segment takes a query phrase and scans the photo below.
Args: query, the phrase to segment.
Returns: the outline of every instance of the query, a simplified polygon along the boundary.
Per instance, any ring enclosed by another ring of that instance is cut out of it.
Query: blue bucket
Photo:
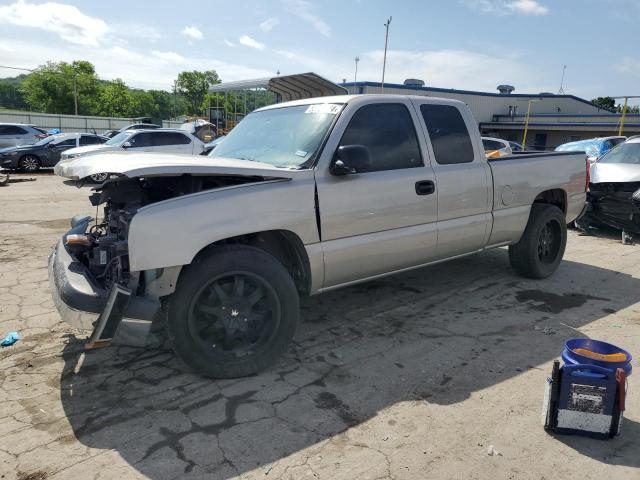
[[[632,359],[632,355],[623,349],[608,343],[591,339],[572,339],[565,342],[565,347],[562,353],[562,359],[566,365],[574,365],[578,364],[585,365],[594,365],[608,369],[614,372],[619,368],[623,370],[627,377],[631,375],[632,367],[631,363]],[[626,360],[622,362],[612,362],[593,359],[573,351],[578,348],[589,350],[596,353],[605,354],[622,353],[626,355]]]

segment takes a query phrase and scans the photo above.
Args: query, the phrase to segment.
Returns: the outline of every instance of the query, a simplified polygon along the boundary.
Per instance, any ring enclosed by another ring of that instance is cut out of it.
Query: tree
[[[607,96],[608,97],[598,97],[592,100],[592,104],[593,103],[606,109],[614,110],[615,108],[615,99],[611,97]]]
[[[18,88],[26,75],[20,75],[17,77],[0,79],[0,107],[23,110],[29,107],[28,106]]]
[[[98,90],[98,78],[92,63],[85,61],[75,61],[70,64],[66,62],[51,62],[39,67],[25,78],[19,87],[19,91],[23,96],[26,102],[33,110],[51,113],[71,114],[75,113],[77,100],[77,113],[85,115],[93,113],[95,106],[95,101]]]
[[[134,108],[133,96],[131,91],[121,79],[117,79],[109,82],[101,88],[98,98],[98,105],[96,113],[100,115],[115,117],[127,117],[132,116],[131,113]]]
[[[220,82],[218,74],[213,70],[203,72],[194,70],[190,72],[186,71],[180,73],[176,81],[176,86],[177,92],[185,98],[188,108],[188,113],[196,115],[200,113],[205,106],[205,99],[209,86]]]

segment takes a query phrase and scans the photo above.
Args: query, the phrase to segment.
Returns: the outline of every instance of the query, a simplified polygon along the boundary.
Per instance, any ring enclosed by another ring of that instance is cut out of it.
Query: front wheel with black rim
[[[547,278],[557,269],[563,257],[567,239],[567,227],[563,212],[557,206],[545,204],[533,204],[530,216],[523,235],[518,243],[509,246],[509,257],[511,265],[518,274],[529,278],[540,279]]]
[[[95,183],[103,183],[108,178],[109,174],[107,173],[100,173],[98,174],[94,174],[89,176],[90,179]]]
[[[38,158],[34,155],[24,155],[19,161],[19,168],[26,172],[37,172],[40,168],[40,163]]]
[[[176,355],[190,367],[204,375],[216,378],[235,378],[254,374],[272,365],[286,349],[296,330],[299,320],[299,298],[294,282],[285,268],[276,258],[261,250],[249,246],[238,245],[217,247],[204,257],[185,268],[170,302],[167,320],[168,332]]]

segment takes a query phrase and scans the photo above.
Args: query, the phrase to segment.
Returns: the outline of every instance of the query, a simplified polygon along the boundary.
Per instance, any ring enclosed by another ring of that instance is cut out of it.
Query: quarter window
[[[473,161],[474,157],[473,147],[469,133],[463,118],[459,110],[455,107],[450,105],[430,104],[422,104],[420,109],[427,128],[432,145],[436,162],[439,164],[450,164],[469,163]]]
[[[414,124],[408,109],[403,104],[370,104],[362,107],[355,113],[345,131],[340,142],[340,146],[351,145],[363,145],[369,149],[372,161],[372,168],[368,171],[379,171],[418,167],[423,165]]]

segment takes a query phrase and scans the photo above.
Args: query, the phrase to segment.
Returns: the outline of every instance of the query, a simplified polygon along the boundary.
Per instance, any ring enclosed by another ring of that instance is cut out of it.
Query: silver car
[[[0,123],[0,148],[24,145],[31,145],[48,136],[48,134],[43,130],[38,128],[33,125],[16,123]]]

